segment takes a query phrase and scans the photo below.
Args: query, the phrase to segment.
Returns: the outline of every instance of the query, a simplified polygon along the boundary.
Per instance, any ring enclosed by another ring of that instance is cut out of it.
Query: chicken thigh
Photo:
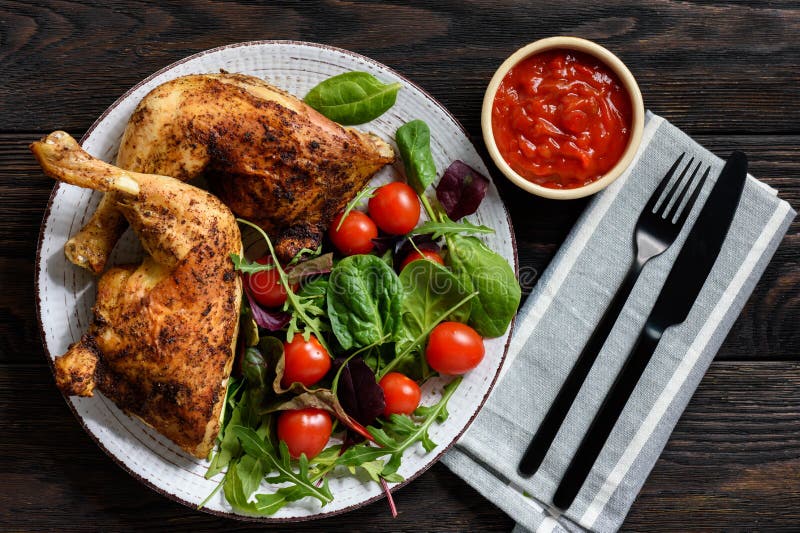
[[[125,411],[138,417],[196,457],[207,457],[219,431],[219,418],[232,365],[241,303],[241,283],[230,258],[230,253],[241,253],[241,235],[231,211],[210,193],[169,177],[128,172],[89,156],[68,133],[56,132],[30,146],[46,174],[62,182],[106,192],[105,202],[129,222],[147,252],[142,264],[111,267],[99,280],[93,321],[85,335],[54,362],[58,387],[68,395],[92,396],[96,387]]]
[[[276,249],[281,259],[288,260],[303,248],[315,249],[332,218],[343,208],[380,168],[394,160],[393,148],[377,137],[337,125],[288,93],[252,76],[222,73],[184,76],[158,86],[139,103],[123,135],[117,158],[118,167],[143,173],[166,175],[185,181],[201,175],[207,177],[211,188],[234,213],[259,225],[276,241]],[[103,270],[107,258],[126,225],[124,218],[116,212],[113,202],[104,200],[87,226],[67,243],[66,252],[72,262],[98,273]]]

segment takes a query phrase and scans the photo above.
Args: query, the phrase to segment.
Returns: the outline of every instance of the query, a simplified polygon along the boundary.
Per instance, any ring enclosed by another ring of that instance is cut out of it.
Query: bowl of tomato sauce
[[[527,45],[510,56],[498,69],[489,83],[483,102],[481,121],[484,139],[491,157],[502,172],[516,185],[536,195],[554,199],[575,199],[596,193],[617,179],[631,163],[640,144],[644,123],[644,106],[640,90],[633,76],[621,60],[602,46],[584,39],[563,36],[543,39]]]

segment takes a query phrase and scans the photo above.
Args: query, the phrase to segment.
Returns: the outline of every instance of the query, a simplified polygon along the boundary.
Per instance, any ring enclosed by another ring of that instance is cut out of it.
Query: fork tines
[[[694,180],[703,163],[699,161],[687,179],[686,176],[694,161],[692,156],[676,179],[671,179],[686,154],[684,153],[677,158],[651,198],[652,207],[649,205],[645,208],[656,215],[660,211],[662,219],[679,225],[683,225],[705,182],[710,172],[710,166],[707,167],[699,180]],[[693,191],[691,196],[685,203],[684,200],[691,189]]]

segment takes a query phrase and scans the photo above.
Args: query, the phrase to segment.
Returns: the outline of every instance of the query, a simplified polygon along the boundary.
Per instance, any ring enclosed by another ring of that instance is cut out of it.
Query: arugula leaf
[[[385,466],[384,461],[377,460],[361,463],[358,467],[365,471],[372,481],[380,484],[380,479],[381,473]],[[356,466],[349,466],[351,473],[355,474]]]
[[[348,203],[343,212],[336,227],[336,231],[340,230],[344,221],[354,208],[361,204],[362,201],[373,198],[378,188],[368,186],[357,193],[357,195]]]
[[[222,422],[220,431],[217,438],[218,448],[214,453],[211,459],[209,467],[205,475],[206,479],[213,477],[226,468],[234,457],[238,455],[240,451],[238,440],[234,435],[225,429],[231,424],[237,425],[242,423],[242,411],[240,407],[238,399],[239,393],[243,387],[243,381],[231,378],[226,395],[226,400],[223,405],[223,412],[221,416]]]
[[[393,106],[401,86],[399,82],[384,84],[369,73],[356,71],[341,74],[325,80],[311,89],[304,99],[307,104],[321,113],[328,118],[343,125],[354,125],[366,123],[377,118]]]
[[[298,252],[294,256],[287,265],[287,268],[295,265],[302,262],[307,262],[311,260],[316,257],[320,256],[322,252],[322,245],[320,245],[315,249],[303,248]]]
[[[236,270],[246,274],[252,274],[263,271],[273,270],[276,266],[271,263],[267,264],[263,264],[256,262],[251,262],[244,257],[237,254],[229,254]]]
[[[257,490],[266,472],[264,462],[250,455],[243,455],[234,467],[240,482],[244,496],[247,500]]]
[[[489,234],[494,233],[493,229],[483,225],[475,225],[466,220],[454,222],[442,214],[443,221],[427,221],[422,224],[410,232],[410,235],[417,235],[432,234],[433,240],[437,240],[446,235],[466,233]]]
[[[436,177],[436,167],[430,147],[430,129],[423,120],[414,120],[405,124],[398,129],[395,137],[401,156],[409,183],[421,197],[426,208],[427,200],[424,196],[424,191],[432,184]]]
[[[288,281],[293,284],[299,283],[308,277],[320,274],[325,274],[330,272],[333,266],[333,254],[329,253],[320,255],[312,250],[304,249],[295,256],[295,257],[284,270],[287,276]],[[231,254],[231,258],[234,265],[235,269],[245,274],[254,274],[260,272],[273,270],[276,268],[274,262],[264,263],[252,262],[236,254]],[[305,251],[316,254],[316,256],[299,262],[298,259]]]
[[[256,502],[252,506],[253,512],[257,514],[268,515],[272,515],[288,503],[302,498],[304,495],[303,491],[297,487],[291,486],[278,489],[275,493],[269,494],[256,494],[255,498]]]
[[[442,423],[447,417],[447,403],[461,382],[462,377],[458,377],[444,387],[441,399],[435,405],[428,407],[420,407],[414,412],[414,417],[422,419],[419,424],[415,423],[409,416],[393,414],[389,420],[383,423],[381,428],[369,427],[370,433],[374,435],[376,442],[382,447],[378,448],[368,443],[358,444],[346,450],[337,460],[337,464],[348,466],[358,466],[375,461],[388,455],[390,458],[379,475],[385,479],[392,481],[398,480],[397,473],[404,451],[417,442],[421,442],[426,451],[431,451],[436,445],[430,438],[428,431],[431,425],[435,422]]]
[[[272,265],[278,272],[280,282],[287,294],[287,299],[283,309],[292,313],[287,330],[287,342],[291,342],[296,333],[302,333],[304,338],[308,340],[313,332],[322,346],[330,353],[331,351],[327,345],[322,334],[325,326],[319,318],[325,313],[319,306],[295,293],[285,271],[280,265],[271,241],[262,228],[244,219],[236,218],[238,222],[251,227],[257,231],[266,242],[273,261]],[[230,254],[235,266],[242,263],[242,259],[235,255]]]
[[[295,472],[292,467],[288,448],[284,442],[280,443],[279,454],[276,454],[272,444],[267,440],[260,438],[256,432],[247,427],[237,425],[229,428],[238,438],[243,448],[248,455],[263,461],[267,467],[267,471],[277,471],[277,475],[266,479],[271,483],[291,483],[295,486],[291,492],[292,497],[297,496],[298,499],[305,496],[316,498],[324,505],[334,500],[326,480],[320,487],[316,486],[313,480],[309,478],[309,462],[303,453],[298,461],[299,471]]]
[[[238,460],[231,462],[223,482],[223,489],[226,499],[234,509],[243,510],[252,512],[251,506],[248,502],[248,496],[244,492],[242,480],[239,476],[238,465]]]

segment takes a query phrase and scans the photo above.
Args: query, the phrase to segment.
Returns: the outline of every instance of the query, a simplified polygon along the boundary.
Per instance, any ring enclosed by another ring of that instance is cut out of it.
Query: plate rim
[[[252,40],[224,45],[197,52],[171,63],[146,77],[127,90],[103,111],[82,136],[79,142],[81,146],[101,122],[119,105],[143,85],[160,75],[182,64],[200,57],[227,49],[266,45],[292,45],[323,49],[351,56],[387,70],[418,90],[448,116],[462,132],[480,159],[484,160],[470,135],[458,119],[438,100],[417,84],[387,65],[356,52],[326,44],[296,40]],[[253,516],[211,509],[198,506],[162,488],[138,474],[107,449],[96,434],[89,429],[68,396],[59,390],[62,398],[87,435],[116,465],[140,483],[157,493],[190,509],[211,515],[239,521],[258,523],[289,523],[304,522],[337,516],[369,505],[387,496],[383,492],[344,508],[300,517],[283,517]],[[476,409],[460,432],[418,471],[401,482],[388,488],[393,493],[418,478],[440,460],[442,456],[454,446],[472,424],[482,409],[497,383],[506,359],[516,323],[516,312],[510,323],[508,335],[498,367],[487,390]],[[55,198],[62,184],[56,180],[42,217],[35,258],[34,286],[36,318],[44,354],[51,372],[55,378],[54,360],[47,344],[42,319],[42,306],[39,282],[42,270],[41,255],[45,230]],[[519,261],[517,243],[511,218],[498,188],[498,194],[508,225],[513,254],[515,277],[519,280]],[[488,176],[496,183],[487,165]]]

